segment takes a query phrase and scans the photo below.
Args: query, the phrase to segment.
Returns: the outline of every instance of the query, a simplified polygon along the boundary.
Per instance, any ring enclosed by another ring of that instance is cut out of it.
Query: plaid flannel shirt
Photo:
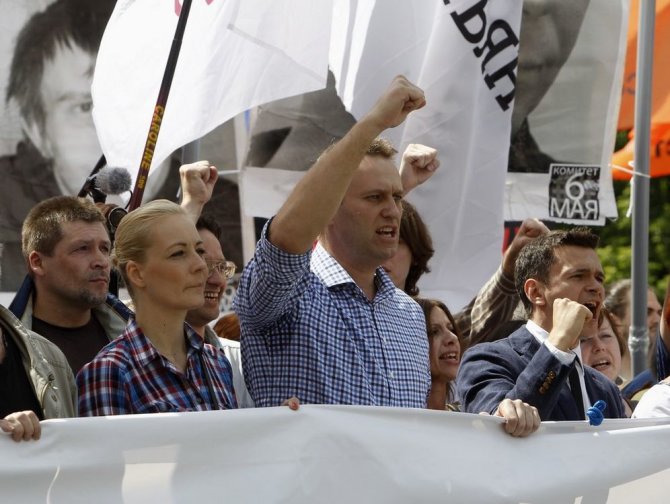
[[[187,342],[187,363],[185,373],[181,373],[171,362],[160,354],[145,335],[135,321],[131,319],[122,335],[104,347],[92,361],[84,366],[77,376],[79,416],[92,416],[209,410],[214,409],[214,403],[220,409],[237,408],[233,387],[231,367],[222,350],[205,343],[188,325],[184,324]],[[216,397],[211,397],[206,376]]]

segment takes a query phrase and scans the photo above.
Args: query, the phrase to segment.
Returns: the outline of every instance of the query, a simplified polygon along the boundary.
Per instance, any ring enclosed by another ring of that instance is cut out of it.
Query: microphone
[[[106,166],[93,175],[89,177],[90,181],[89,193],[105,217],[110,235],[113,239],[116,229],[127,212],[125,209],[113,204],[106,204],[106,197],[109,195],[117,195],[129,191],[132,183],[131,176],[128,170],[124,168]]]
[[[110,167],[108,166],[101,169],[94,177],[94,184],[97,189],[107,195],[116,195],[121,194],[130,190],[132,182],[130,173],[127,169],[118,167]]]
[[[88,194],[92,197],[95,203],[105,203],[107,195],[117,195],[130,190],[131,184],[131,177],[129,172],[125,168],[111,167],[105,166],[89,176],[83,186],[79,193],[79,197],[83,197]]]
[[[127,169],[123,168],[113,167],[106,166],[106,160],[104,155],[102,155],[87,178],[77,196],[82,198],[89,195],[105,217],[110,236],[113,241],[115,231],[123,217],[127,214],[126,210],[113,204],[106,204],[106,199],[108,195],[117,195],[130,190],[131,184],[131,176]]]

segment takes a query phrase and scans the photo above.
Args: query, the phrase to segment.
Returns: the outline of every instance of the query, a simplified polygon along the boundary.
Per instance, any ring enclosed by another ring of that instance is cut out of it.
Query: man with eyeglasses
[[[223,350],[231,364],[233,372],[233,384],[238,404],[242,408],[255,406],[247,390],[242,372],[239,342],[218,337],[216,333],[208,324],[219,318],[221,300],[227,286],[227,281],[232,278],[236,270],[236,265],[232,262],[225,259],[220,241],[222,232],[217,222],[210,215],[202,215],[196,223],[196,227],[202,239],[202,245],[205,251],[204,258],[208,267],[208,276],[205,286],[205,298],[203,306],[189,311],[186,317],[187,323],[208,343]]]

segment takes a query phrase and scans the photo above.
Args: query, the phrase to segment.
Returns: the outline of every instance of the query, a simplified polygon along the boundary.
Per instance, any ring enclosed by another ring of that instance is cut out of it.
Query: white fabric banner
[[[584,422],[544,423],[536,434],[519,440],[504,433],[499,418],[424,410],[335,406],[303,406],[298,412],[276,408],[197,413],[146,415],[43,421],[43,438],[37,442],[14,443],[7,435],[0,436],[0,484],[3,502],[96,503],[130,503],[233,502],[238,503],[313,502],[410,503],[458,502],[483,503],[666,503],[670,462],[666,451],[670,443],[670,420],[607,420],[597,428]]]
[[[202,136],[237,114],[262,103],[325,87],[333,1],[285,0],[193,0],[174,77],[154,154],[152,166],[157,166],[174,150]],[[180,0],[119,0],[106,29],[97,58],[92,90],[94,104],[93,115],[100,142],[109,165],[125,167],[134,173],[139,166],[150,126],[156,126],[154,109],[181,7]]]
[[[336,77],[338,93],[349,111],[358,118],[371,107],[394,76],[401,73],[424,89],[428,101],[425,108],[410,115],[405,124],[386,134],[402,152],[409,143],[422,143],[439,149],[442,167],[430,181],[409,195],[430,228],[436,253],[430,264],[432,272],[421,279],[421,295],[445,300],[454,310],[465,305],[496,269],[500,261],[503,226],[503,192],[509,144],[522,0],[509,0],[502,2],[395,0],[352,2],[341,0],[336,4],[330,59],[330,65]]]

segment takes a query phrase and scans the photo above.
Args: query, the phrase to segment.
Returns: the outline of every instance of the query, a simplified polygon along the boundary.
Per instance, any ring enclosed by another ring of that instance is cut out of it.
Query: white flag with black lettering
[[[522,0],[495,2],[467,0],[445,0],[429,2],[422,0],[387,0],[375,2],[340,2],[334,11],[339,17],[334,24],[330,64],[336,76],[338,93],[354,116],[359,117],[371,107],[393,76],[402,73],[425,90],[427,101],[425,108],[410,115],[406,123],[387,134],[402,151],[408,143],[422,143],[439,149],[442,166],[430,181],[411,193],[409,198],[417,207],[430,229],[436,253],[430,264],[432,272],[421,279],[421,295],[443,299],[456,310],[467,303],[500,263],[503,226],[503,201],[516,73]]]

